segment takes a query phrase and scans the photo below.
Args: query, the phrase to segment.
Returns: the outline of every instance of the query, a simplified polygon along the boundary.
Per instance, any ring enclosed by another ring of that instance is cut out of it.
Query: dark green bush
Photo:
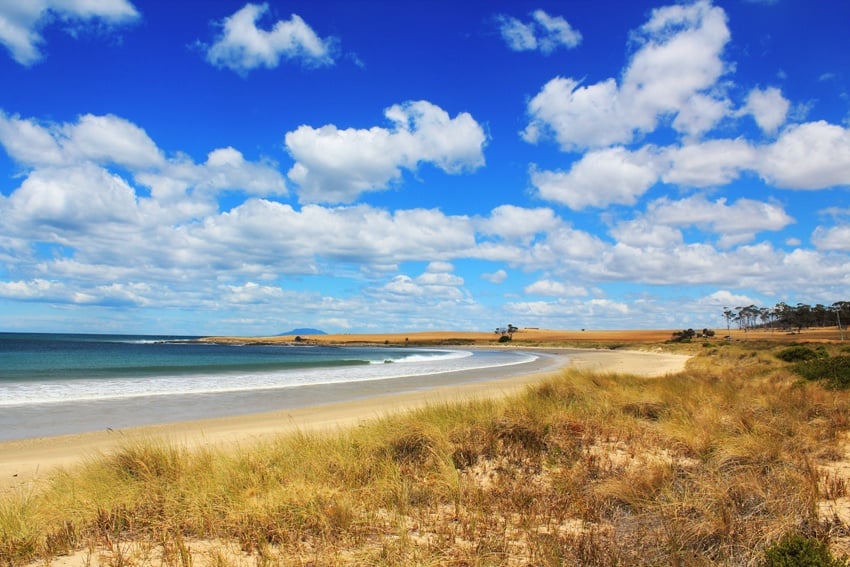
[[[821,350],[824,347],[820,347],[820,352],[808,347],[802,346],[794,346],[781,350],[776,356],[780,359],[786,362],[799,362],[812,360],[823,357],[826,353]]]
[[[761,567],[847,567],[846,561],[834,558],[826,544],[816,540],[807,538],[801,535],[796,534],[787,537],[765,549],[765,560],[761,563]]]
[[[793,371],[807,380],[822,380],[826,382],[829,387],[840,389],[850,388],[850,356],[844,355],[840,355],[829,358],[821,358],[798,363],[794,365]]]

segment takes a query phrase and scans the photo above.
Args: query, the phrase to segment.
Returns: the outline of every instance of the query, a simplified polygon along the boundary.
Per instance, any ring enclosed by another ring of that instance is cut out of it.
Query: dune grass
[[[357,565],[760,565],[766,548],[792,535],[837,546],[847,532],[840,519],[818,517],[819,500],[847,498],[847,480],[825,474],[819,465],[847,458],[845,443],[850,420],[849,394],[798,378],[776,355],[778,348],[770,344],[726,345],[692,345],[696,355],[682,374],[655,380],[568,370],[512,399],[437,404],[334,433],[300,432],[260,444],[227,450],[189,449],[161,440],[137,442],[76,469],[57,473],[40,489],[0,499],[0,565],[16,566],[81,552],[84,564],[122,566]]]

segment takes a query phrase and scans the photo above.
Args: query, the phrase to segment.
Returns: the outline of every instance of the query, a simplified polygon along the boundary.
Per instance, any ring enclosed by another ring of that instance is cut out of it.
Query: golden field
[[[667,342],[678,329],[654,330],[553,330],[521,328],[513,334],[513,339],[509,344],[513,346],[566,346],[611,345],[636,346]],[[446,331],[424,331],[409,333],[393,333],[305,335],[299,338],[310,343],[344,345],[361,344],[416,345],[425,346],[463,344],[486,346],[498,345],[499,334],[492,332]],[[805,329],[800,334],[777,330],[713,329],[716,334],[714,341],[728,335],[733,341],[764,340],[773,342],[790,343],[803,341],[810,342],[840,342],[841,334],[837,327]],[[296,334],[265,337],[211,337],[205,340],[238,343],[253,342],[276,343],[290,343],[296,341]]]

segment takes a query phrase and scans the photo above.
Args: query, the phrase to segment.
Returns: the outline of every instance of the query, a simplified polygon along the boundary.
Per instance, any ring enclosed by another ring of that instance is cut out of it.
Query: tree
[[[512,340],[513,333],[519,330],[518,328],[511,324],[508,324],[507,327],[500,327],[496,328],[495,333],[500,335],[500,342],[506,342],[501,339]]]
[[[723,313],[726,320],[727,326],[727,334],[731,333],[730,325],[732,320],[736,318],[736,313],[727,307],[724,307],[724,311]]]

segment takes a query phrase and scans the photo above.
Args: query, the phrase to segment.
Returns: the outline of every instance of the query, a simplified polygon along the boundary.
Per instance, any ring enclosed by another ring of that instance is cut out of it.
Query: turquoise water
[[[293,408],[420,387],[434,376],[458,371],[516,365],[536,358],[526,353],[390,347],[342,347],[283,345],[223,345],[194,342],[196,337],[129,335],[36,334],[0,333],[0,440],[59,434]]]

